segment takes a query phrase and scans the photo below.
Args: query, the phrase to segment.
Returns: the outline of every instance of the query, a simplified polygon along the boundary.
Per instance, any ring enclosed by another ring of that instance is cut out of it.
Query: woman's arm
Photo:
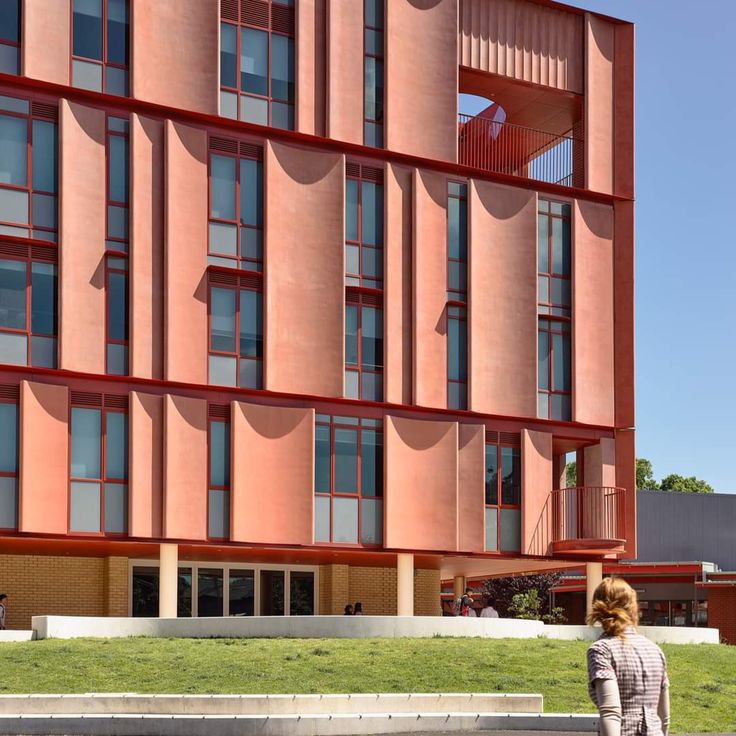
[[[622,711],[619,691],[617,681],[610,679],[596,679],[594,684],[599,711],[600,720],[599,731],[600,736],[620,736],[621,732]]]
[[[661,722],[664,736],[668,736],[670,723],[670,709],[669,684],[665,683],[660,691],[660,695],[657,712]]]

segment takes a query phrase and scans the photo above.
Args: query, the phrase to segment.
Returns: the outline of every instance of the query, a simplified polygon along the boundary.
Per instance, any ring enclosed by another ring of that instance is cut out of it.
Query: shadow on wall
[[[324,180],[339,167],[343,165],[343,157],[340,153],[331,155],[320,151],[310,151],[272,142],[268,144],[281,169],[294,181],[303,185],[313,185]]]
[[[409,4],[413,7],[419,10],[430,10],[436,7],[446,0],[408,0]]]
[[[455,423],[451,422],[412,420],[392,417],[391,421],[398,436],[405,445],[415,451],[425,451],[436,447],[442,444],[450,433],[454,432]]]
[[[241,412],[245,421],[257,435],[265,439],[274,440],[289,436],[301,427],[306,426],[311,429],[314,421],[313,410],[298,408],[280,408],[275,412],[272,407],[252,405],[248,405],[246,411],[238,402],[235,409]]]
[[[588,230],[597,237],[603,240],[613,240],[614,232],[614,219],[609,205],[605,205],[598,203],[578,200],[577,204],[580,215]]]
[[[476,182],[475,189],[480,203],[488,214],[495,220],[511,220],[518,216],[527,206],[534,206],[535,194],[527,191],[498,186],[484,182]]]

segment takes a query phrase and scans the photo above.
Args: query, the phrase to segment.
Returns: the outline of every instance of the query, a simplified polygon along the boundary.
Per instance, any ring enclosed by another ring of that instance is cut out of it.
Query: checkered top
[[[622,718],[621,736],[636,736],[643,734],[650,736],[662,736],[662,728],[657,710],[662,689],[669,686],[665,656],[658,646],[641,635],[632,627],[627,630],[623,638],[603,635],[588,649],[587,658],[590,697],[597,706],[594,680],[599,679],[617,680],[622,707]]]

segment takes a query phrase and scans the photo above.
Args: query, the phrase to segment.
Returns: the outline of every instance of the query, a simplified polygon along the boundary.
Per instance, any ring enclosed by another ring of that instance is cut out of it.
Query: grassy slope
[[[407,640],[180,640],[140,639],[49,641],[0,645],[0,693],[75,693],[94,692],[189,693],[429,692],[536,692],[544,694],[546,712],[593,712],[586,690],[585,653],[587,645],[582,642],[458,639],[413,639]],[[736,647],[683,645],[665,647],[672,681],[673,732],[736,731]]]

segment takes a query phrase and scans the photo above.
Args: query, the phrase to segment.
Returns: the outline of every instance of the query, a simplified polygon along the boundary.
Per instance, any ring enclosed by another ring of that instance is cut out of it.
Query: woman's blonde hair
[[[638,625],[639,617],[639,610],[636,592],[626,581],[620,578],[604,578],[593,593],[592,611],[588,615],[586,620],[589,625],[600,623],[606,635],[621,637],[628,627]]]

